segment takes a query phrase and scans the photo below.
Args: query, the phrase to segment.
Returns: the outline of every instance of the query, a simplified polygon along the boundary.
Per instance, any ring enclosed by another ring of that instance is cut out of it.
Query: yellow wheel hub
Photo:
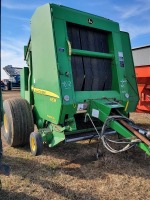
[[[32,137],[30,143],[31,141],[31,147],[32,151],[35,151],[36,147],[36,143],[35,138]]]
[[[8,133],[9,127],[7,117],[5,113],[4,116],[4,128],[6,133]]]

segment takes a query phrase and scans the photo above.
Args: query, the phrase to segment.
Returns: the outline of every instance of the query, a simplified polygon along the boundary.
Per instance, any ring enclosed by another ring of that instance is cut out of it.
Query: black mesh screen
[[[112,77],[111,68],[111,60],[108,59],[104,59],[88,57],[76,56],[72,56],[71,58],[72,70],[73,74],[74,86],[75,91],[91,91],[110,90],[111,88]],[[73,49],[77,49],[84,50],[99,52],[107,53],[109,52],[108,43],[108,37],[107,32],[102,31],[95,29],[83,26],[70,23],[67,24],[68,34],[69,40]]]

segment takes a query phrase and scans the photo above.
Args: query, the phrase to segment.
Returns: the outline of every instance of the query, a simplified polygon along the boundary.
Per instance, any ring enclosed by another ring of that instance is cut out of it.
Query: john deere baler
[[[103,141],[104,146],[113,153],[122,152],[136,145],[150,155],[150,146],[149,131],[138,128],[128,117],[130,112],[135,111],[138,100],[138,93],[129,37],[128,33],[120,31],[119,24],[108,19],[62,6],[51,4],[47,4],[37,9],[31,19],[31,36],[27,46],[24,49],[24,57],[27,62],[28,67],[24,67],[21,73],[21,93],[22,99],[12,99],[4,103],[6,110],[13,105],[16,109],[18,114],[13,114],[12,120],[17,115],[18,122],[16,119],[14,124],[16,131],[11,133],[8,143],[12,146],[18,146],[27,143],[30,134],[30,145],[32,153],[35,155],[41,154],[43,143],[47,143],[51,147],[63,141],[67,143],[87,139],[97,138]],[[120,140],[116,140],[112,142],[119,144],[121,143],[126,146],[119,150],[113,149],[108,143],[113,141],[106,137],[116,133],[122,136]],[[38,132],[33,132],[33,124],[37,124]],[[6,122],[8,117],[6,111]]]

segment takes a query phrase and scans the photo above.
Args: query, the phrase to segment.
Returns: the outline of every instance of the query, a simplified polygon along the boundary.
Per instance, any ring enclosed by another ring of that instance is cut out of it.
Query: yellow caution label
[[[129,101],[127,101],[124,111],[127,111],[129,105]]]
[[[32,88],[31,88],[34,93],[36,93],[48,96],[56,98],[58,98],[60,97],[56,94],[50,91],[45,90],[37,88],[36,88],[32,86]]]

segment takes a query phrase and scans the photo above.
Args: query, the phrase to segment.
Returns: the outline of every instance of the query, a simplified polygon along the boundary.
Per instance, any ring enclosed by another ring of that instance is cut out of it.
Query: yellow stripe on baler
[[[129,103],[129,101],[127,101],[124,111],[127,111]]]
[[[58,95],[50,91],[45,90],[33,87],[32,88],[31,87],[32,91],[38,94],[40,94],[53,97],[58,98],[60,98]]]

